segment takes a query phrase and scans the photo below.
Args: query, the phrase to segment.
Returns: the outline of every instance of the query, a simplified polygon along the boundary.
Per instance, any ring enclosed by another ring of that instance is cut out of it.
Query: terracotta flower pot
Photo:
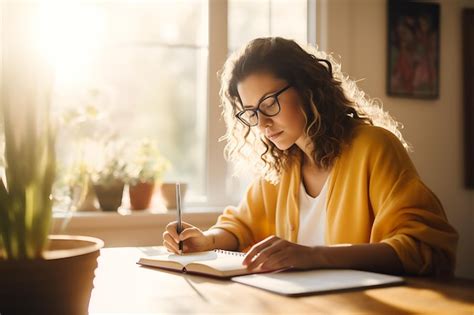
[[[94,272],[97,266],[97,259],[104,244],[102,240],[92,237],[60,235],[51,235],[48,249],[44,253],[44,259],[24,260],[3,260],[0,256],[0,273],[1,277],[0,294],[0,314],[87,314],[91,293],[93,286]]]
[[[118,180],[105,184],[94,184],[94,189],[96,193],[101,209],[105,211],[116,211],[121,206],[122,202],[123,193],[124,187],[124,182],[120,180]]]
[[[129,186],[129,192],[131,208],[134,210],[143,210],[149,208],[152,198],[155,186],[154,182],[140,182],[136,184]]]

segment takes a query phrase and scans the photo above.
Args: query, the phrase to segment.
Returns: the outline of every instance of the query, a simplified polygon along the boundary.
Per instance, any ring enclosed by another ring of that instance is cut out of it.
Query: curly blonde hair
[[[275,184],[279,182],[282,171],[289,165],[294,158],[298,158],[302,151],[295,145],[286,150],[280,150],[260,132],[259,128],[251,128],[238,121],[236,114],[243,109],[237,87],[239,83],[252,73],[267,72],[288,82],[299,94],[302,100],[304,115],[306,119],[305,133],[314,145],[313,158],[318,166],[328,170],[342,151],[344,144],[349,142],[354,127],[358,124],[369,124],[385,128],[397,136],[406,149],[410,148],[400,133],[401,126],[384,110],[379,100],[369,98],[357,87],[356,83],[341,72],[341,66],[332,55],[323,52],[312,46],[307,46],[305,50],[294,41],[278,37],[254,39],[229,57],[220,72],[221,86],[220,92],[222,113],[227,129],[226,134],[220,139],[227,141],[224,152],[225,158],[235,164],[237,174],[243,171],[253,170],[258,175]]]

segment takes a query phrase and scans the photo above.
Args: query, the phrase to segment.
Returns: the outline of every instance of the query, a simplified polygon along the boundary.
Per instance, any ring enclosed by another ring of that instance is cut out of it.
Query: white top
[[[329,175],[319,195],[314,198],[307,194],[307,193],[302,180],[301,180],[299,196],[299,229],[297,239],[297,244],[308,246],[312,246],[325,245],[326,215],[326,206],[329,177]]]

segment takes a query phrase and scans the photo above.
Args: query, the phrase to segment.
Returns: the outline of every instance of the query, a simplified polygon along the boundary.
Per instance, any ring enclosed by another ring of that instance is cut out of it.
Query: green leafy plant
[[[90,173],[91,175],[90,167],[84,161],[74,161],[76,162],[66,167],[59,162],[56,170],[56,180],[53,186],[53,196],[55,203],[55,211],[62,211],[68,213],[70,217],[72,215],[71,211],[75,211],[83,203],[90,188]],[[67,220],[63,220],[64,224],[68,223]]]
[[[94,173],[94,159],[97,154],[97,147],[103,148],[102,140],[106,139],[110,136],[112,125],[108,119],[109,115],[102,107],[106,107],[100,99],[101,91],[96,88],[90,88],[78,94],[79,103],[66,106],[56,112],[58,119],[61,132],[57,141],[58,147],[62,150],[57,153],[62,157],[59,164],[54,191],[54,196],[59,206],[65,211],[74,210],[80,207],[86,196],[92,188],[91,184],[92,176]]]
[[[128,176],[126,169],[127,165],[126,160],[124,157],[125,146],[125,142],[115,139],[110,138],[104,140],[102,146],[103,151],[100,155],[100,160],[96,162],[92,177],[94,184],[99,185],[105,185],[111,184],[117,181],[126,181]]]
[[[55,173],[55,134],[50,122],[48,110],[39,120],[38,110],[26,110],[21,118],[21,123],[10,118],[15,116],[10,112],[17,110],[4,105],[3,111],[5,138],[5,176],[0,181],[0,235],[2,256],[7,259],[30,259],[40,257],[46,245],[51,222],[53,201],[51,196]]]
[[[127,164],[127,173],[128,183],[132,185],[139,183],[152,182],[160,181],[167,170],[171,167],[171,163],[162,155],[157,146],[156,142],[149,139],[143,139],[136,148],[134,153]]]
[[[127,177],[125,161],[119,158],[112,158],[105,163],[102,167],[98,169],[94,172],[93,177],[94,184],[102,185],[106,185],[113,182],[117,180],[125,181]]]

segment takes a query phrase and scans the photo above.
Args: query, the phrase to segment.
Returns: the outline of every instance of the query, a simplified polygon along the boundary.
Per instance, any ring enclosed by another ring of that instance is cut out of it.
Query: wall
[[[365,79],[358,84],[369,96],[380,98],[384,104],[384,108],[405,125],[403,133],[408,142],[415,148],[410,155],[423,180],[441,200],[444,206],[449,220],[459,232],[460,237],[456,275],[474,278],[474,232],[474,190],[464,189],[463,142],[461,43],[461,9],[467,6],[474,7],[474,1],[446,0],[438,1],[440,5],[440,97],[436,100],[425,100],[388,97],[385,92],[387,44],[387,3],[383,0],[320,0],[325,3],[327,30],[324,49],[341,56],[343,70],[356,80]]]

